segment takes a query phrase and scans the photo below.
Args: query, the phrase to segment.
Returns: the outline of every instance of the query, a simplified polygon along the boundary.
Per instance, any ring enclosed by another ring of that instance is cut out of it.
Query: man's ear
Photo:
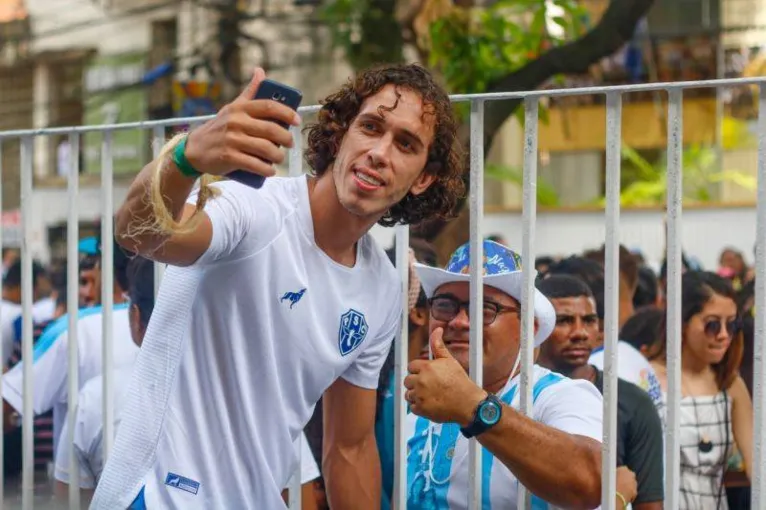
[[[436,180],[436,173],[431,171],[427,168],[421,172],[415,180],[410,188],[410,193],[416,196],[421,194],[427,190]]]

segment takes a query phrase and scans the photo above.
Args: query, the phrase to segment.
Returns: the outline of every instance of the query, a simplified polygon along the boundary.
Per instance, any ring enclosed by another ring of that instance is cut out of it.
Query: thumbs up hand
[[[453,422],[465,427],[472,422],[474,412],[479,402],[487,396],[486,392],[471,380],[465,370],[449,351],[443,340],[444,328],[437,328],[432,331],[430,338],[431,349],[433,356],[433,360],[413,360],[408,367],[409,375],[403,380],[406,389],[405,398],[409,403],[411,411],[415,414],[437,423]]]
[[[300,118],[297,113],[284,104],[269,99],[257,100],[253,99],[266,74],[262,69],[256,68],[250,82],[236,99],[222,108],[215,117],[190,133],[187,142],[185,153],[186,158],[197,171],[213,175],[224,175],[239,169],[267,177],[275,174],[275,170],[269,161],[279,165],[284,159],[284,150],[280,147],[291,147],[293,143],[290,132],[273,121],[281,121],[289,125],[300,125]]]

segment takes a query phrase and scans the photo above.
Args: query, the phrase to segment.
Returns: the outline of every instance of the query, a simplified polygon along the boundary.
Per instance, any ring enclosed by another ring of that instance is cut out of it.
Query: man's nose
[[[570,335],[570,339],[575,342],[587,342],[591,339],[588,331],[585,326],[585,322],[580,319],[577,319],[573,327],[572,331]]]
[[[375,169],[384,168],[388,166],[390,162],[390,155],[393,144],[393,136],[389,134],[385,134],[378,138],[373,146],[369,151],[370,166]]]

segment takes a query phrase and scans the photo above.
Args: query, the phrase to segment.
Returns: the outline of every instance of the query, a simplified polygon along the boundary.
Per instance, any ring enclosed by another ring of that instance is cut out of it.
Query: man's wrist
[[[474,422],[476,411],[480,403],[488,397],[488,393],[483,389],[476,387],[476,391],[472,393],[470,397],[465,399],[459,416],[457,422],[462,428],[467,428]]]
[[[186,157],[186,150],[188,138],[188,135],[179,141],[179,142],[174,148],[172,154],[172,161],[182,175],[191,178],[198,178],[203,174],[190,163]]]

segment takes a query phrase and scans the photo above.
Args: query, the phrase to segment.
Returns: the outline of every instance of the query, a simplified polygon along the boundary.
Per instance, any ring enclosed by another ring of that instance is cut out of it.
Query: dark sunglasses
[[[437,320],[444,322],[450,322],[459,314],[461,309],[465,310],[467,316],[469,313],[469,301],[462,302],[449,295],[439,295],[431,298],[428,301],[432,317]],[[483,324],[486,326],[492,324],[500,313],[513,312],[519,314],[521,309],[513,307],[507,307],[494,302],[485,300],[483,303]]]
[[[723,326],[721,319],[712,319],[705,324],[704,331],[707,336],[714,337],[719,335]],[[737,319],[726,322],[726,329],[729,337],[733,338],[741,331],[742,327],[741,321]]]

